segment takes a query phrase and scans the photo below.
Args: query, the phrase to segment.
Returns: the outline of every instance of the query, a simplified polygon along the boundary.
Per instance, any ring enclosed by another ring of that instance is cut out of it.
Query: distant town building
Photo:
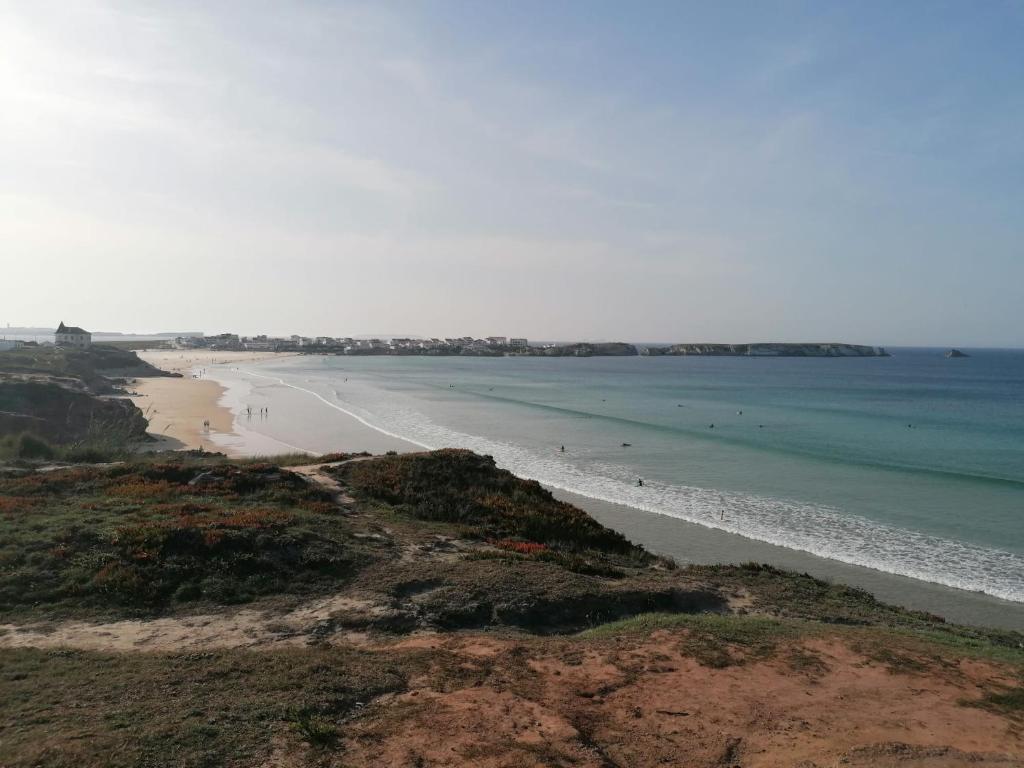
[[[503,336],[490,336],[492,337],[487,337],[486,341],[491,345],[496,346],[505,346],[507,343],[507,337]]]
[[[0,339],[0,351],[7,351],[17,349],[24,345],[21,340],[12,340]]]
[[[85,349],[90,347],[92,334],[79,327],[66,326],[62,320],[55,333],[55,342],[56,346],[75,347]]]
[[[205,346],[216,349],[237,349],[240,345],[240,339],[238,334],[228,333],[223,333],[210,336],[206,336],[203,340]]]
[[[528,340],[525,338],[511,338],[509,341],[509,346],[516,349],[524,349],[528,347]]]

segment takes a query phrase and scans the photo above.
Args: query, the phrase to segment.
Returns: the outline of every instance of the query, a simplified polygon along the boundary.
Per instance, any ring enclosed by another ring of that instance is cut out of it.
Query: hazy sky
[[[0,0],[0,324],[53,325],[62,319],[93,330],[189,330],[347,335],[379,332],[676,341],[840,340],[870,344],[1024,345],[1024,2],[579,2],[185,2]]]

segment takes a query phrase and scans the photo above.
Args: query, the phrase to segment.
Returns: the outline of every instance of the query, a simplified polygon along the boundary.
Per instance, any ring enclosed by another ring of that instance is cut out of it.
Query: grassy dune
[[[509,765],[660,765],[681,755],[693,765],[735,764],[741,739],[760,738],[769,750],[792,721],[834,740],[833,758],[849,746],[828,716],[839,709],[857,717],[867,733],[890,733],[923,694],[965,733],[1006,734],[1006,745],[1019,744],[1024,721],[1024,635],[951,625],[936,617],[883,604],[866,592],[761,565],[680,567],[653,557],[540,487],[496,468],[492,460],[462,450],[353,460],[324,469],[339,485],[328,489],[286,469],[309,458],[233,462],[220,457],[152,457],[110,466],[6,468],[0,475],[0,625],[0,644],[41,620],[34,647],[0,647],[0,762],[4,766],[443,765],[454,755],[468,764],[496,753]],[[120,653],[43,646],[62,621],[167,618],[184,622],[201,611],[200,627],[248,603],[263,645],[251,651],[248,635],[195,645]],[[945,751],[914,766],[982,765],[988,758]],[[296,619],[287,611],[330,597],[332,609]],[[665,718],[704,728],[677,742]],[[740,736],[714,741],[733,722],[746,723]],[[850,758],[874,760],[886,750],[873,747]],[[779,722],[757,719],[775,710],[792,712]],[[760,681],[749,688],[738,683],[747,674]],[[792,692],[783,703],[772,690]]]

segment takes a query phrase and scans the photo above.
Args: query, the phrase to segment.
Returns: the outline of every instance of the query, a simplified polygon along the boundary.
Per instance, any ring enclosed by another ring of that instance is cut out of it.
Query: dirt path
[[[324,464],[318,463],[288,467],[288,470],[302,476],[308,481],[321,487],[329,492],[336,501],[344,507],[350,507],[355,503],[355,499],[346,493],[340,483],[333,477],[323,470],[327,468],[334,468],[345,464],[368,460],[374,458],[373,456],[361,456],[341,461],[332,462]]]
[[[0,648],[22,647],[53,648],[61,647],[99,651],[169,651],[226,648],[268,649],[284,646],[300,646],[321,639],[325,625],[336,612],[384,613],[388,607],[341,593],[308,603],[285,613],[247,608],[216,613],[142,620],[129,620],[99,623],[78,621],[22,625],[0,624]],[[360,635],[340,633],[334,639],[340,642],[361,640]]]

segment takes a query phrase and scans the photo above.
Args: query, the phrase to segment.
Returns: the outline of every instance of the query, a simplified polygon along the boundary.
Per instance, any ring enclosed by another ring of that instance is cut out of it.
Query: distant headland
[[[840,343],[754,343],[750,344],[679,344],[663,347],[647,347],[645,354],[653,356],[667,355],[674,356],[698,355],[703,356],[747,356],[770,357],[886,357],[890,356],[884,347],[878,347]]]
[[[476,356],[490,357],[513,356],[553,357],[632,356],[689,356],[828,357],[889,357],[886,348],[842,343],[775,343],[642,345],[620,342],[533,343],[522,337],[395,338],[313,337],[269,337],[264,335],[248,337],[230,333],[209,336],[183,336],[173,340],[176,346],[189,349],[202,348],[235,351],[297,352],[302,354],[426,356]]]

